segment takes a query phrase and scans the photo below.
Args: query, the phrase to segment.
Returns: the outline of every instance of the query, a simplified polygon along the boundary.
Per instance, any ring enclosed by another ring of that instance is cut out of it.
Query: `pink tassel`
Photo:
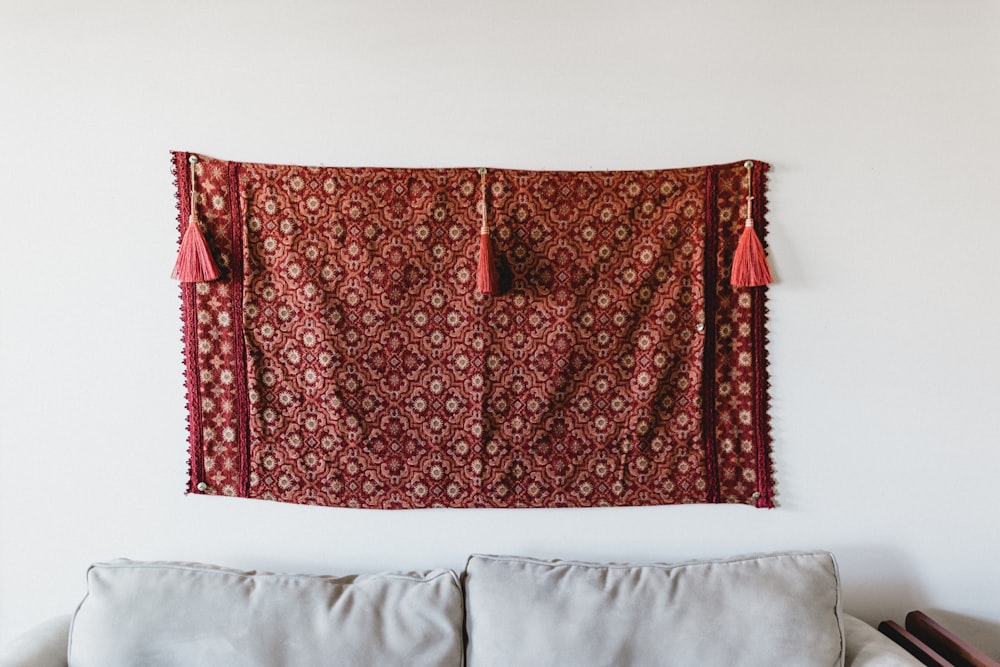
[[[734,257],[731,274],[731,282],[733,286],[744,287],[763,286],[773,282],[763,247],[754,229],[752,222],[748,220],[740,239]]]
[[[495,295],[499,293],[499,276],[496,266],[496,261],[491,240],[489,233],[486,194],[486,169],[480,169],[479,173],[481,177],[481,204],[482,224],[480,232],[480,241],[477,274],[477,288],[480,293],[488,295]]]
[[[477,273],[477,288],[480,293],[488,295],[495,295],[499,293],[499,278],[492,244],[488,230],[484,228],[481,230],[480,239],[479,259]]]
[[[192,213],[187,227],[182,238],[177,259],[171,277],[182,282],[204,282],[214,280],[219,277],[219,272],[215,264],[199,225],[196,216]]]

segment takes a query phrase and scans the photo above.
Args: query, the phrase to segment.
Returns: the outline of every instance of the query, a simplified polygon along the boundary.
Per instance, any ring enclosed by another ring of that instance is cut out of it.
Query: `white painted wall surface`
[[[789,548],[829,548],[840,558],[847,609],[873,622],[919,607],[935,611],[1000,656],[1000,544],[996,484],[1000,468],[1000,299],[997,295],[1000,230],[1000,3],[993,1],[605,0],[132,1],[0,0],[0,642],[80,601],[89,562],[117,557],[201,560],[234,566],[331,573],[461,565],[473,550],[589,559],[670,560]],[[779,282],[771,290],[771,347],[778,510],[709,506],[576,510],[353,511],[184,495],[186,456],[178,288],[168,277],[177,247],[169,149],[193,150],[226,159],[325,165],[458,166],[587,169],[666,168],[756,158],[772,163],[770,237]]]

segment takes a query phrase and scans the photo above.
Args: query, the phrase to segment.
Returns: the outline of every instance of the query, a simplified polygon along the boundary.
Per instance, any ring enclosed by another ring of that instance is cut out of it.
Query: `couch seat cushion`
[[[74,616],[69,645],[69,667],[167,666],[186,665],[224,666],[409,665],[460,666],[462,662],[462,594],[456,575],[449,570],[335,577],[247,572],[197,564],[122,561],[94,564],[88,572],[88,593]]]
[[[661,665],[711,667],[838,666],[843,664],[843,640],[838,573],[834,558],[826,552],[796,552],[677,564],[630,565],[538,560],[530,558],[476,555],[469,559],[465,575],[468,667],[508,667],[512,665],[595,667]]]

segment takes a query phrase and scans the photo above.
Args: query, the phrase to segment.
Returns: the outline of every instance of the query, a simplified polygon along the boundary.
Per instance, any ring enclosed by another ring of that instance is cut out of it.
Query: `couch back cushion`
[[[168,666],[185,665],[226,666],[407,665],[460,666],[462,662],[462,593],[456,574],[449,570],[335,577],[247,572],[197,564],[119,561],[92,565],[88,573],[88,593],[75,614],[70,635],[69,667]]]
[[[830,667],[843,665],[844,646],[838,573],[834,558],[826,552],[805,553],[797,552],[668,565],[628,565],[539,560],[530,558],[475,555],[469,559],[465,575],[468,667],[508,667],[512,665],[595,667],[659,665],[713,667],[761,666]]]

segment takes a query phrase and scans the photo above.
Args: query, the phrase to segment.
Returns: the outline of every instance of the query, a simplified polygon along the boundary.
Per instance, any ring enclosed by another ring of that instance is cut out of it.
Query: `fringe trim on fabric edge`
[[[767,286],[756,288],[749,288],[754,294],[753,311],[755,338],[754,342],[755,388],[758,431],[756,435],[757,445],[758,491],[760,495],[755,506],[762,508],[775,508],[776,482],[773,477],[774,470],[772,440],[769,360],[768,351],[769,338],[768,321],[769,312]],[[758,168],[754,170],[753,187],[759,206],[755,223],[761,241],[766,252],[768,247],[766,238],[768,230],[767,220],[768,204],[766,183],[770,165],[765,162],[756,162]]]
[[[201,493],[197,486],[203,481],[204,463],[203,459],[202,426],[200,420],[200,412],[194,402],[199,394],[199,382],[197,370],[193,366],[197,359],[197,327],[194,303],[196,285],[192,283],[180,283],[183,359],[185,383],[185,401],[187,412],[188,450],[188,477],[186,493]],[[187,160],[188,153],[177,151],[171,151],[172,165],[171,171],[174,177],[175,195],[175,206],[177,213],[178,247],[183,236],[186,221],[190,212],[190,192],[185,198],[184,187],[189,175],[186,171],[190,166]]]

